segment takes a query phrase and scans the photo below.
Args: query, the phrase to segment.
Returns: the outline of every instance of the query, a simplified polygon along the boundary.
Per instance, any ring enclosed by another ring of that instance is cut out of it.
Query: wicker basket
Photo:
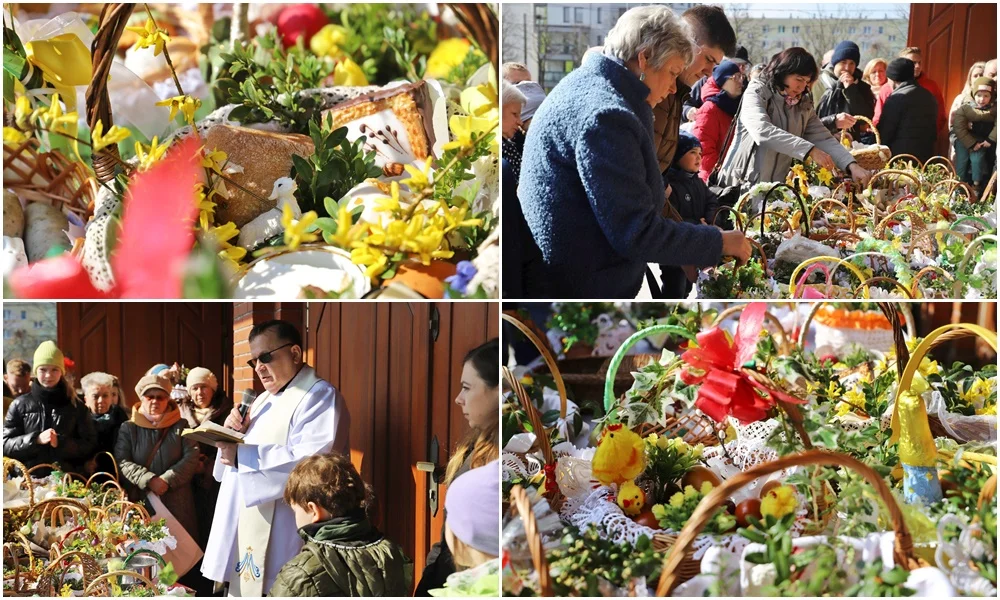
[[[520,486],[513,486],[510,492],[510,504],[513,511],[522,519],[534,568],[538,575],[539,585],[539,595],[543,597],[552,597],[553,595],[548,563],[535,516],[532,510],[532,505],[527,492]]]
[[[891,150],[886,146],[881,145],[881,138],[878,130],[870,119],[862,115],[854,115],[853,117],[857,120],[867,123],[870,127],[876,138],[875,144],[865,148],[855,149],[851,149],[850,152],[858,164],[863,168],[870,171],[879,171],[885,168],[891,155]],[[842,142],[845,138],[849,128],[844,128],[842,135]]]
[[[881,477],[871,468],[850,456],[819,450],[812,450],[784,457],[769,463],[762,464],[732,477],[710,492],[700,503],[665,558],[660,580],[656,590],[657,596],[668,596],[684,579],[680,569],[700,532],[712,518],[716,509],[724,504],[733,493],[756,479],[796,466],[813,466],[846,467],[858,473],[874,487],[888,509],[895,533],[894,558],[896,563],[909,571],[924,565],[914,555],[913,539],[904,521],[902,512],[889,488]]]
[[[3,144],[4,187],[16,193],[19,198],[27,202],[41,202],[61,209],[65,212],[74,214],[85,224],[93,214],[98,185],[83,162],[71,160],[60,151],[41,152],[39,139],[30,138],[16,147]]]
[[[847,221],[847,229],[836,229],[827,233],[820,233],[814,232],[806,237],[816,241],[826,241],[842,230],[855,235],[857,226],[855,217],[851,208],[846,205],[842,202],[833,198],[819,199],[809,210],[807,221],[811,224],[816,219],[816,211],[821,207],[829,205],[844,211]]]

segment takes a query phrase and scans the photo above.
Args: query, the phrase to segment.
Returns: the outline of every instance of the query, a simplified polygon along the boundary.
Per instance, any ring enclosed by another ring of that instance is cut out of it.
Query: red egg
[[[277,18],[277,29],[285,48],[295,45],[298,39],[302,38],[307,47],[312,37],[329,22],[328,16],[316,5],[312,4],[300,4],[289,6],[280,12]]]
[[[652,512],[651,507],[646,507],[633,519],[637,524],[649,527],[653,529],[661,529],[658,521]]]
[[[761,509],[761,500],[754,498],[750,498],[737,504],[735,517],[739,526],[744,527],[749,527],[750,523],[747,518],[752,515],[758,519],[762,518]]]

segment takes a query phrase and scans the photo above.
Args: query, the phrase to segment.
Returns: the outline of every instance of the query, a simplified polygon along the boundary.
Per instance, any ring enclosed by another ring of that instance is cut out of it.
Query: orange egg
[[[700,491],[704,482],[710,482],[713,488],[717,487],[721,485],[721,481],[715,473],[706,467],[700,466],[694,466],[682,479],[682,488],[689,485]]]

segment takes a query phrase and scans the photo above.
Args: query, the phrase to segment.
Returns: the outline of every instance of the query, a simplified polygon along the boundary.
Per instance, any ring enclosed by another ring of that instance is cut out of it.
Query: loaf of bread
[[[71,245],[65,233],[69,226],[68,218],[61,210],[42,202],[30,202],[25,209],[25,231],[24,238],[26,253],[29,261],[33,263],[46,257],[53,248],[68,249]]]
[[[376,152],[376,165],[384,169],[388,168],[392,171],[394,163],[406,164],[427,159],[435,141],[431,121],[431,100],[425,82],[420,81],[410,84],[380,88],[339,104],[325,111],[323,116],[332,115],[333,127],[348,127],[348,140],[365,139],[365,150]]]
[[[226,153],[228,158],[227,176],[241,186],[250,190],[252,195],[227,182],[228,198],[217,202],[216,213],[216,222],[222,224],[232,221],[240,228],[259,215],[275,207],[277,200],[269,200],[275,180],[292,175],[292,154],[308,158],[314,153],[314,145],[308,136],[296,134],[282,134],[229,125],[214,125],[204,135],[206,152],[218,150]]]

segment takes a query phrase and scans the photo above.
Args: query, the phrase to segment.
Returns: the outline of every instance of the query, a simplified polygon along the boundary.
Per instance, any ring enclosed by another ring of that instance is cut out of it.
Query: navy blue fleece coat
[[[664,186],[654,143],[652,110],[646,101],[650,89],[617,60],[603,55],[590,55],[580,68],[566,76],[545,100],[535,115],[525,144],[518,195],[525,219],[543,258],[526,268],[524,284],[526,298],[600,299],[631,299],[640,291],[646,263],[707,266],[719,263],[723,239],[716,228],[675,222],[661,216],[665,201]]]

